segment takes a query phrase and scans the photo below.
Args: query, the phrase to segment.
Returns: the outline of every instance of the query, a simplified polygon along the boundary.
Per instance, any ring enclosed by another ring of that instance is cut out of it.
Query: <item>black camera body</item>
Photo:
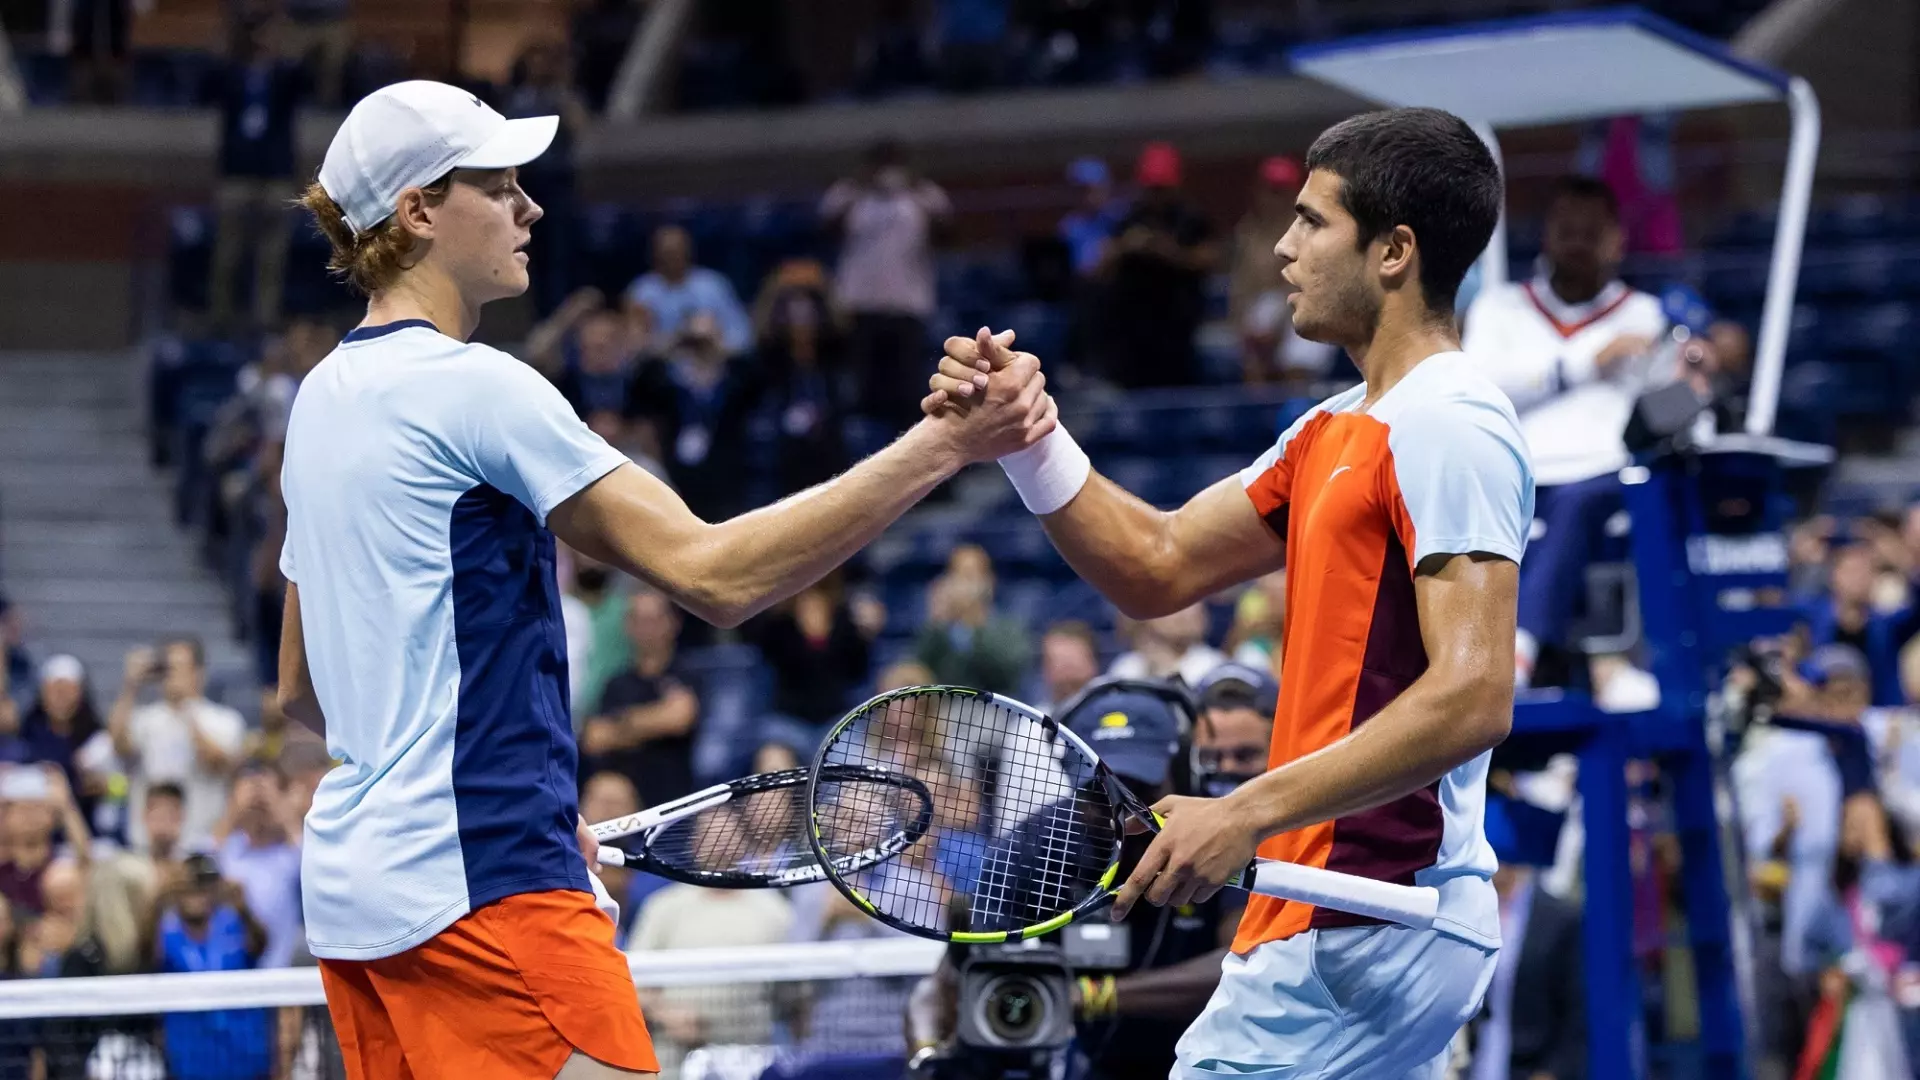
[[[1058,1076],[1066,1064],[1064,1051],[1075,1037],[1073,985],[1076,974],[1091,971],[1108,972],[1126,969],[1131,953],[1127,927],[1102,920],[1071,924],[1049,939],[969,947],[958,963],[957,1016],[954,1038],[946,1052],[915,1060],[915,1075],[938,1080],[1044,1080]]]

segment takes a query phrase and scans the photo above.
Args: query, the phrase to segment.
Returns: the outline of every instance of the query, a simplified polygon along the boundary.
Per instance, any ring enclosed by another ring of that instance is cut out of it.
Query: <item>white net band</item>
[[[291,969],[0,981],[0,1020],[70,1017],[132,1016],[245,1008],[325,1006],[319,971],[313,967]],[[652,989],[805,982],[926,975],[934,969],[945,947],[936,942],[904,938],[853,942],[799,943],[773,946],[688,949],[635,954],[628,958],[637,986]]]

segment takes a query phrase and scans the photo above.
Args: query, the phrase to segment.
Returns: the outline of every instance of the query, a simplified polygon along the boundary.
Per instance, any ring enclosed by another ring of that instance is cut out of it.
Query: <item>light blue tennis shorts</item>
[[[1224,1077],[1254,1077],[1290,1080],[1442,1080],[1452,1038],[1479,1010],[1495,970],[1495,951],[1430,930],[1385,925],[1310,931],[1256,947],[1245,957],[1227,955],[1220,982],[1207,1006],[1179,1042],[1172,1080]]]

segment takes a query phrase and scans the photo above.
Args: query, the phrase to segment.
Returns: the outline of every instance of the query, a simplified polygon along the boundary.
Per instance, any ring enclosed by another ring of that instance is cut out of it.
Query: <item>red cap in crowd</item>
[[[1182,162],[1179,152],[1170,142],[1156,141],[1147,144],[1141,152],[1136,167],[1136,180],[1142,187],[1178,187],[1182,180]]]
[[[1259,175],[1263,183],[1271,187],[1289,189],[1297,188],[1302,182],[1302,169],[1300,163],[1290,156],[1278,155],[1265,158],[1259,166]]]

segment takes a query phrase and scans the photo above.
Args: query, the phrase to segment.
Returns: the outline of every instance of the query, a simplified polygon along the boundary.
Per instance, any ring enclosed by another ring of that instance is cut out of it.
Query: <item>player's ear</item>
[[[397,199],[395,220],[408,233],[418,239],[431,240],[434,234],[433,203],[421,188],[412,187],[404,190]]]
[[[1416,252],[1415,237],[1409,226],[1397,224],[1378,241],[1382,245],[1380,271],[1385,283],[1390,287],[1397,286],[1412,279],[1416,272],[1415,264]]]

